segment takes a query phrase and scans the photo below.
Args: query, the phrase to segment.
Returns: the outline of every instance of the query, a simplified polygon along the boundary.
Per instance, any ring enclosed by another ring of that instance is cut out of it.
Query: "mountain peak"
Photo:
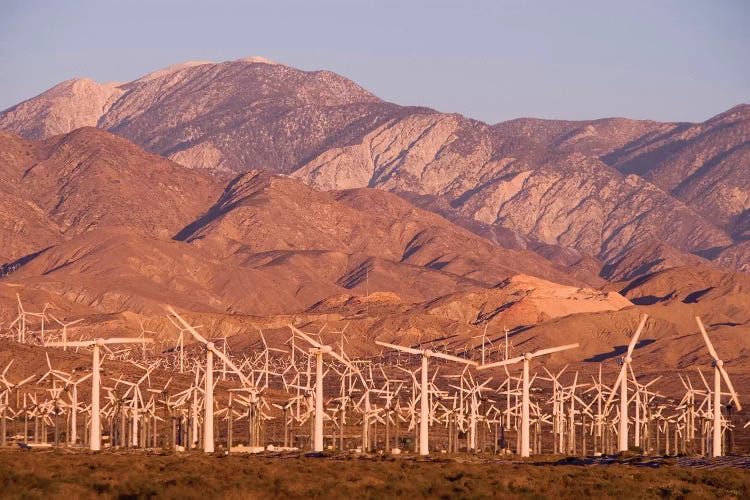
[[[119,83],[110,83],[100,84],[88,78],[78,78],[65,81],[51,88],[38,96],[21,103],[0,113],[0,128],[16,133],[28,139],[41,139],[67,132],[83,126],[95,126],[100,118],[124,92]]]
[[[176,72],[181,70],[198,66],[216,64],[210,61],[187,61],[185,62],[176,64],[151,72],[134,81],[137,82],[147,82]]]
[[[277,62],[261,56],[253,56],[237,59],[236,62],[241,62],[255,64],[279,65],[279,63]]]

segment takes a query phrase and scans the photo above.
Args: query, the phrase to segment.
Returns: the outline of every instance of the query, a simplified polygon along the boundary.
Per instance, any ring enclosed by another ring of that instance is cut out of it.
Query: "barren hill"
[[[127,227],[139,232],[168,238],[196,217],[220,193],[220,185],[212,177],[187,169],[155,155],[150,155],[128,141],[103,131],[88,127],[38,142],[29,142],[8,134],[0,134],[0,154],[2,158],[3,182],[0,186],[0,206],[4,216],[0,223],[0,241],[6,241],[0,254],[3,264],[9,264],[60,243],[69,238],[103,227]]]
[[[80,78],[63,82],[36,97],[12,107],[0,114],[0,128],[19,134],[28,139],[37,140],[72,131],[77,128],[96,125],[101,117],[124,92],[117,83],[100,84],[87,78]]]
[[[172,66],[116,87],[80,81],[68,82],[0,114],[0,127],[33,138],[91,123],[128,138],[144,148],[188,166],[226,173],[261,169],[293,176],[318,189],[331,190],[372,187],[394,192],[506,247],[530,249],[584,274],[597,273],[607,280],[621,280],[676,266],[712,263],[726,269],[748,269],[750,254],[745,246],[749,224],[747,153],[750,130],[747,104],[736,107],[701,124],[663,123],[616,118],[588,121],[521,119],[491,125],[422,108],[403,107],[387,103],[343,77],[324,71],[303,72],[259,57],[220,63],[189,63]],[[70,116],[69,121],[51,120],[52,116]],[[63,89],[86,88],[86,92]]]
[[[573,285],[583,283],[532,251],[501,248],[433,213],[419,209],[398,196],[378,190],[366,189],[322,193],[291,179],[256,170],[237,176],[223,187],[216,178],[150,154],[122,138],[94,128],[83,128],[36,143],[3,134],[7,189],[0,202],[11,209],[6,220],[14,222],[0,233],[9,244],[3,274],[6,282],[53,294],[103,313],[135,312],[157,314],[167,302],[189,310],[263,315],[297,312],[330,296],[347,292],[390,291],[410,302],[428,300],[457,291],[491,287],[519,272]]]

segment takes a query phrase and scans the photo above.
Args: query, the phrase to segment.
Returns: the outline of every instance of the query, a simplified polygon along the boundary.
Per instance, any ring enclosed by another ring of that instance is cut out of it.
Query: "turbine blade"
[[[718,356],[709,338],[703,324],[697,315],[695,318],[710,354],[714,360],[719,360]]]
[[[605,405],[605,408],[610,405],[626,373],[627,364],[623,363],[621,370],[615,383],[612,387],[612,389]]]
[[[316,348],[321,348],[323,347],[320,343],[316,341],[306,334],[293,326],[293,325],[289,324],[288,327],[297,335],[301,337]]]
[[[215,346],[210,350],[228,366],[232,371],[238,375],[243,383],[243,385],[254,386],[254,385],[237,367],[233,362],[218,349]]]
[[[32,375],[27,378],[21,381],[16,384],[15,383],[16,387],[19,387],[29,382],[35,378],[35,375]]]
[[[738,399],[737,394],[729,378],[728,374],[723,367],[717,365],[729,391],[734,402],[736,407],[736,411],[742,411],[742,407]]]
[[[452,355],[446,354],[440,352],[430,351],[430,357],[435,357],[453,361],[473,366],[478,366],[478,363],[474,361]]]
[[[580,344],[576,343],[575,344],[571,344],[550,348],[539,350],[531,354],[531,358],[538,356],[549,354],[569,349],[578,348]]]
[[[79,341],[57,342],[48,342],[43,345],[46,347],[86,347],[93,346],[96,342],[94,339],[89,341]]]
[[[170,313],[192,334],[195,339],[204,344],[208,344],[208,340],[201,335],[189,324],[170,306],[166,307]]]
[[[413,354],[420,355],[424,354],[423,350],[414,349],[409,347],[393,344],[388,343],[376,340],[375,343],[380,346],[387,347],[405,352]]]
[[[478,366],[477,369],[480,370],[492,368],[502,366],[513,364],[524,360],[525,356],[518,356],[520,357],[513,358],[506,360],[492,363]]]
[[[140,343],[152,343],[154,339],[146,338],[142,339],[132,338],[109,338],[104,340],[104,344],[119,344]]]
[[[647,314],[643,314],[642,318],[636,331],[632,338],[630,343],[628,347],[627,356],[630,357],[635,348],[642,331],[648,318]]]
[[[709,392],[712,390],[706,380],[699,367],[697,370],[704,384],[704,385]]]
[[[345,359],[333,350],[332,350],[327,354],[329,354],[336,359],[356,373],[358,373],[358,369],[355,368],[349,361]]]

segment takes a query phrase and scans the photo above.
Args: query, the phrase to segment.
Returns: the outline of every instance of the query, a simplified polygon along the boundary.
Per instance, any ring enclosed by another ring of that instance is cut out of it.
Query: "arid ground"
[[[638,457],[620,458],[611,465],[580,465],[581,461],[566,463],[553,458],[535,459],[526,463],[472,457],[420,460],[411,457],[311,456],[297,454],[280,456],[232,456],[193,454],[167,454],[108,452],[96,454],[66,451],[25,451],[7,449],[0,451],[0,495],[4,498],[151,498],[291,498],[312,497],[335,498],[392,498],[396,497],[467,498],[750,498],[750,470],[729,467],[703,468],[678,466],[675,459],[655,461]]]

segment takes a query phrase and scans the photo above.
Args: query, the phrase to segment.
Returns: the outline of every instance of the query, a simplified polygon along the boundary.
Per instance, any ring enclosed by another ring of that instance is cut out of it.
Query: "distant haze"
[[[742,102],[750,102],[750,3],[744,0],[707,2],[685,1],[576,2],[414,1],[361,2],[350,0],[253,2],[133,1],[125,3],[94,1],[51,2],[6,0],[0,4],[0,109],[5,109],[69,78],[88,77],[100,82],[128,81],[163,67],[190,60],[222,61],[258,55],[304,70],[327,69],[343,75],[382,98],[403,105],[419,105],[462,114],[491,123],[523,116],[566,119],[586,119],[613,116],[671,121],[700,121]]]

